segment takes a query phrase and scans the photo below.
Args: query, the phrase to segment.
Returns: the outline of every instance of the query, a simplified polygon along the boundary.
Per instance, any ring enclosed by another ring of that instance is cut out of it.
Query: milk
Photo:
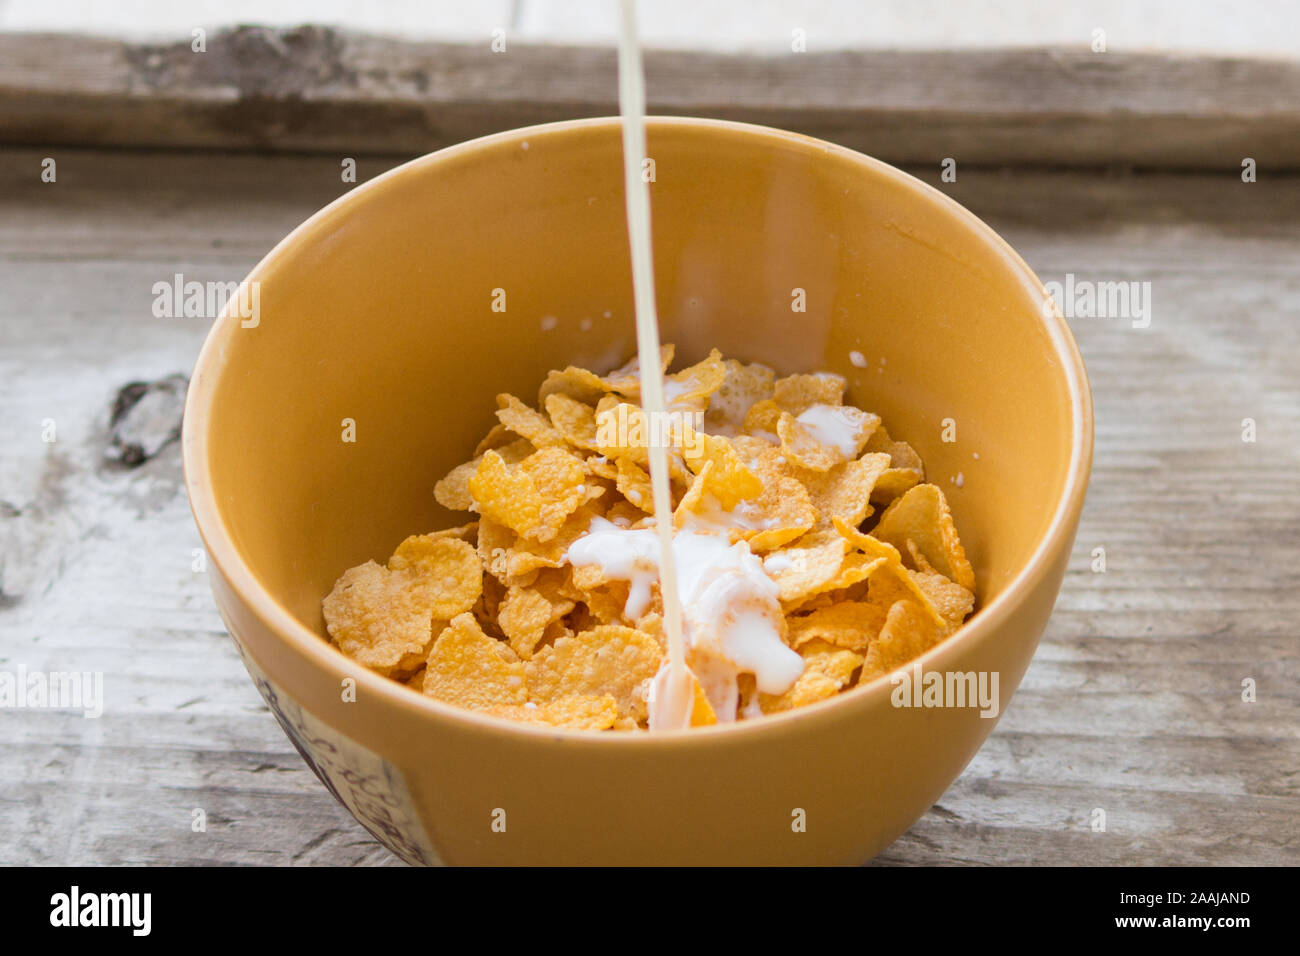
[[[649,189],[640,172],[646,152],[644,74],[636,32],[634,0],[621,0],[618,62],[619,100],[622,123],[625,193],[632,265],[642,406],[650,421],[662,421],[665,410],[663,379],[659,361],[660,350],[652,258]],[[669,658],[656,680],[649,704],[650,729],[666,730],[688,728],[694,703],[695,680],[686,664],[673,551],[672,505],[666,449],[658,442],[649,442],[648,453],[655,514],[664,518],[657,523],[659,577]]]
[[[576,566],[599,566],[607,579],[626,580],[630,587],[623,615],[633,622],[649,610],[654,582],[659,581],[668,659],[653,680],[649,703],[649,725],[652,732],[689,727],[697,679],[721,722],[736,719],[739,673],[753,673],[759,691],[776,695],[788,690],[803,672],[803,659],[782,640],[785,624],[776,583],[745,541],[730,542],[731,529],[755,530],[769,526],[772,520],[744,501],[728,512],[710,500],[689,526],[674,534],[668,454],[663,442],[650,439],[647,444],[654,505],[654,528],[630,529],[596,516],[586,534],[569,547],[565,558]],[[660,347],[654,289],[648,185],[640,173],[645,155],[644,76],[636,34],[634,0],[621,0],[619,48],[619,86],[628,228],[631,248],[642,406],[648,422],[664,421],[667,408],[685,393],[681,384],[666,391],[659,361]],[[800,421],[817,435],[832,435],[837,446],[853,443],[836,414],[818,409]]]
[[[779,588],[762,561],[743,540],[734,543],[713,527],[688,526],[671,537],[671,572],[680,602],[683,643],[720,721],[734,719],[737,676],[743,672],[754,674],[759,691],[777,695],[787,690],[803,672],[803,658],[787,646],[782,636],[784,619],[779,599]],[[599,566],[604,578],[627,581],[630,586],[623,616],[634,621],[650,609],[652,584],[658,579],[663,594],[665,580],[657,529],[627,529],[600,517],[593,517],[587,533],[572,543],[565,557],[574,566]],[[650,704],[652,725],[661,690],[658,684]]]

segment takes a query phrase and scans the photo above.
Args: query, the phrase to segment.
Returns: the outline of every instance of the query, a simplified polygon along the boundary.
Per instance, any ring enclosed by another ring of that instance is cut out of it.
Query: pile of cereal
[[[435,499],[448,509],[478,513],[478,521],[402,541],[384,567],[372,561],[346,571],[322,604],[329,634],[342,651],[364,665],[441,701],[518,721],[591,730],[646,728],[653,679],[666,661],[647,445],[664,442],[672,476],[674,543],[688,664],[697,681],[693,726],[748,719],[811,704],[895,670],[951,634],[972,611],[974,579],[941,489],[923,482],[923,463],[909,444],[892,440],[877,416],[843,403],[845,379],[829,372],[778,377],[768,367],[723,359],[715,349],[705,360],[665,377],[666,421],[650,423],[638,404],[640,379],[635,361],[604,377],[574,366],[547,375],[534,407],[509,394],[498,395],[498,422],[468,460],[436,484]],[[664,346],[663,368],[672,362],[672,346]]]

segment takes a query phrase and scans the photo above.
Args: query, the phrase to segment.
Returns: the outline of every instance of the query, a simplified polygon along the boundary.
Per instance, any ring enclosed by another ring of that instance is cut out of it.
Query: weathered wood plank
[[[963,164],[1106,166],[1237,169],[1248,155],[1267,170],[1300,169],[1300,61],[1143,53],[1097,53],[1082,49],[935,51],[856,50],[772,55],[650,49],[645,57],[651,113],[721,117],[788,128],[858,148],[893,162],[935,165],[948,156]],[[401,41],[319,27],[288,29],[245,27],[211,36],[203,53],[187,42],[153,44],[61,35],[0,35],[0,143],[315,151],[341,155],[422,151],[488,133],[533,123],[616,113],[613,48],[512,44],[501,54],[488,45]]]
[[[1300,338],[1300,179],[1266,177],[1247,187],[1234,174],[1138,176],[962,170],[958,183],[941,185],[1000,230],[1042,276],[1151,281],[1154,307],[1150,329],[1117,319],[1076,319],[1074,325],[1092,377],[1097,413],[1097,468],[1057,612],[1020,691],[987,744],[937,806],[879,859],[878,863],[1278,864],[1299,862],[1300,619]],[[0,150],[0,577],[0,668],[103,670],[107,707],[98,721],[56,712],[0,711],[0,863],[394,863],[327,795],[293,751],[243,672],[192,557],[199,540],[186,506],[175,446],[134,470],[102,467],[112,397],[129,381],[188,371],[206,329],[203,320],[152,317],[151,283],[179,271],[199,280],[237,278],[293,225],[344,190],[334,157],[120,153],[58,149],[59,182],[38,180],[44,149]],[[1258,422],[1258,442],[1242,443],[1239,422],[1248,415]],[[1258,702],[1240,700],[1244,677],[1257,680]],[[1091,551],[1106,548],[1107,572],[1091,572]],[[40,441],[44,418],[57,421],[58,442]],[[362,179],[391,165],[379,158],[361,162]],[[189,828],[195,807],[209,814],[205,834]],[[1107,831],[1091,832],[1093,809],[1106,810]]]

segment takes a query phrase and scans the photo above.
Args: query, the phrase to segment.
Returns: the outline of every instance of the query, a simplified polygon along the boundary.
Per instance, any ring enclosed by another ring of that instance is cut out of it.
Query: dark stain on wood
[[[129,383],[120,389],[113,400],[109,424],[109,441],[104,453],[105,462],[127,468],[137,467],[155,456],[165,447],[179,438],[188,379],[185,375],[175,374],[159,380],[147,382],[138,381]]]

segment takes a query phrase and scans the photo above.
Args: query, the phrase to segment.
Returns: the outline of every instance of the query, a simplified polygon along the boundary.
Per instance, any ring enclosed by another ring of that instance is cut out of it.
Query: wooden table
[[[1154,308],[1149,329],[1124,319],[1077,319],[1072,323],[1090,371],[1097,411],[1096,461],[1089,498],[1058,607],[1023,685],[991,738],[940,802],[877,863],[1189,864],[1300,863],[1300,547],[1300,179],[1269,176],[1247,185],[1232,167],[1218,173],[1146,175],[961,168],[957,184],[938,184],[1002,232],[1044,280],[1150,281]],[[0,669],[103,671],[106,703],[101,719],[54,711],[0,710],[0,863],[83,864],[153,863],[382,864],[397,862],[336,804],[296,755],[248,680],[214,607],[205,572],[193,570],[199,541],[184,495],[177,445],[132,470],[104,465],[110,406],[124,384],[191,370],[207,320],[152,317],[153,284],[178,272],[197,281],[239,279],[285,232],[342,191],[338,158],[6,148],[0,160]],[[361,181],[398,160],[362,158]],[[57,183],[41,182],[41,159],[57,157]],[[1242,441],[1244,418],[1254,419],[1257,441]],[[1242,702],[1245,678],[1255,681],[1257,701]],[[1105,548],[1106,573],[1091,570],[1097,548]],[[206,831],[191,829],[195,808],[206,812]],[[1092,829],[1095,808],[1105,810],[1105,832]],[[42,441],[52,419],[56,441]]]

